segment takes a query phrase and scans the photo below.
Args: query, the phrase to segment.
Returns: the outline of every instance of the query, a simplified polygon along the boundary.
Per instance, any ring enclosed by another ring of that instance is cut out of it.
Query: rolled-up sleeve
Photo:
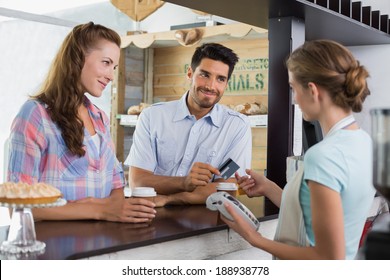
[[[124,172],[121,163],[117,160],[116,160],[114,168],[113,177],[113,189],[116,189],[123,188],[126,183],[125,177],[124,176]]]
[[[157,160],[155,152],[155,144],[152,139],[150,128],[150,117],[149,110],[145,109],[141,114],[139,119],[137,122],[136,128],[133,137],[133,143],[131,147],[130,152],[125,162],[126,165],[140,168],[151,171],[153,172],[156,168],[157,164]]]

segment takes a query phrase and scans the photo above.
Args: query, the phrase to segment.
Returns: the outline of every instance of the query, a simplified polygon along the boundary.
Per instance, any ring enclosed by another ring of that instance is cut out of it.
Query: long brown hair
[[[32,97],[46,104],[50,117],[58,126],[61,130],[62,136],[68,149],[75,155],[80,157],[85,155],[85,151],[83,148],[84,129],[82,121],[78,116],[78,108],[83,103],[84,97],[84,92],[80,80],[81,72],[85,62],[85,57],[87,53],[97,45],[99,41],[103,39],[114,43],[120,48],[120,36],[114,31],[101,25],[90,22],[89,23],[78,25],[67,35],[51,65],[49,72],[37,95]]]
[[[286,62],[288,70],[294,75],[294,79],[303,86],[307,87],[309,82],[312,82],[323,87],[328,91],[333,102],[340,107],[346,109],[352,109],[353,112],[361,112],[364,100],[370,93],[368,88],[366,78],[370,75],[365,67],[361,65],[347,48],[336,42],[328,40],[315,40],[306,42],[292,53]]]

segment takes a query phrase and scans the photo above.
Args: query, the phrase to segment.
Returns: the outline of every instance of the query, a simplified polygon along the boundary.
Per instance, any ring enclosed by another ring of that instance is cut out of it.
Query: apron
[[[309,242],[306,234],[306,230],[305,226],[299,198],[299,193],[304,171],[303,157],[292,156],[287,158],[287,170],[286,175],[287,179],[287,183],[283,190],[282,195],[277,228],[275,235],[274,240],[280,242],[290,245],[303,247],[305,246],[309,246]]]
[[[303,157],[298,156],[287,157],[286,167],[287,165],[286,174],[287,183],[283,190],[282,195],[277,228],[276,229],[274,240],[285,244],[302,247],[310,246],[309,240],[307,236],[299,196],[300,189],[303,178],[304,170]],[[340,129],[346,128],[355,122],[353,115],[350,115],[341,120],[332,127],[325,137],[328,137],[335,132]]]

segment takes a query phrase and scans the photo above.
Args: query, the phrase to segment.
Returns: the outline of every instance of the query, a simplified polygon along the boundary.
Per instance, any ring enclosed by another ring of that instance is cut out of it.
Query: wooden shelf
[[[135,127],[139,116],[135,115],[119,114],[115,117],[119,120],[119,125],[126,127]],[[268,115],[251,115],[253,116],[248,116],[251,122],[251,127],[254,128],[258,128],[267,127],[267,125]]]

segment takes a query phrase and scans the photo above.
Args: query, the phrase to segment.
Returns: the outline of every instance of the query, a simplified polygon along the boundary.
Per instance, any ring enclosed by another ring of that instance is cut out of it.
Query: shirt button
[[[96,173],[99,174],[101,172],[98,170],[96,170]]]
[[[180,172],[179,176],[183,176],[182,172],[181,174]]]
[[[216,154],[216,152],[214,151],[212,151],[211,156],[215,156]]]

